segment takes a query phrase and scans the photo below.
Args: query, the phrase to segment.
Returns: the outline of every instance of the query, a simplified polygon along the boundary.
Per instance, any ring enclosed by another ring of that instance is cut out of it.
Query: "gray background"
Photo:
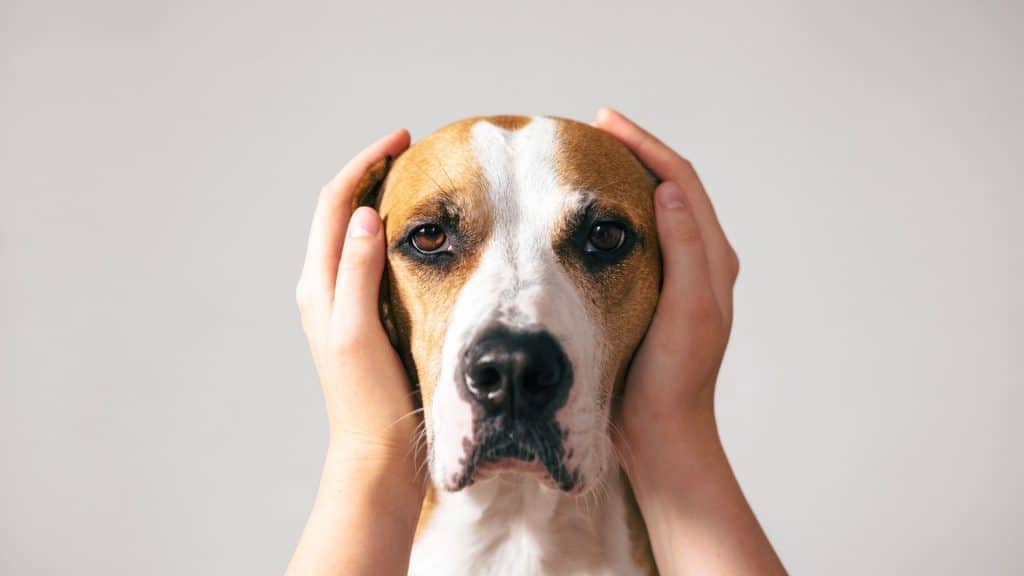
[[[453,119],[481,113],[518,112],[589,118],[600,104],[615,104],[695,161],[742,259],[734,336],[720,382],[719,409],[724,440],[745,490],[781,556],[794,574],[1020,574],[1024,569],[1022,304],[1024,67],[1021,2],[776,1],[551,3],[413,3],[93,2],[3,1],[0,8],[2,139],[2,346],[0,570],[3,574],[273,574],[283,571],[316,490],[326,432],[321,398],[292,296],[318,187],[363,145],[394,127],[407,126],[416,138]]]

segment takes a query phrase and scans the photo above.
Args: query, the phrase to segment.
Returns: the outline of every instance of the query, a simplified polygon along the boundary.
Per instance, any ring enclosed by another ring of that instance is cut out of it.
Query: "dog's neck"
[[[418,576],[445,574],[643,574],[646,534],[636,534],[637,524],[631,516],[634,511],[631,493],[617,464],[611,464],[596,488],[581,496],[572,496],[545,486],[535,479],[510,475],[498,476],[455,493],[437,492],[432,507],[424,513],[430,515],[423,531],[417,539],[410,564],[410,574]]]

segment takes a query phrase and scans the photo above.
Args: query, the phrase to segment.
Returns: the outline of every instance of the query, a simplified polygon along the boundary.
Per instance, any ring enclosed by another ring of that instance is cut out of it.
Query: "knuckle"
[[[691,215],[684,215],[671,230],[673,238],[678,243],[690,245],[700,244],[702,240],[700,231]]]
[[[366,246],[351,246],[347,252],[343,252],[343,256],[339,264],[340,271],[360,271],[369,267],[373,262],[375,255],[372,250],[368,250]]]
[[[734,280],[738,277],[740,270],[740,262],[739,258],[737,254],[734,250],[730,248],[728,254],[729,270],[730,270],[732,279]]]
[[[366,267],[366,259],[354,255],[347,258],[343,258],[339,265],[339,271],[341,274],[358,273]]]
[[[327,340],[327,347],[330,354],[335,357],[350,357],[365,351],[369,343],[369,339],[366,333],[350,326],[337,330],[332,330]]]
[[[332,330],[327,337],[326,344],[327,352],[332,356],[347,356],[356,345],[355,343],[356,339],[346,331]]]
[[[688,313],[691,319],[696,323],[702,326],[708,326],[716,324],[720,321],[720,315],[717,303],[713,295],[709,293],[703,293],[690,298],[688,305]]]
[[[633,147],[637,154],[643,156],[650,155],[658,151],[658,147],[656,143],[651,137],[641,136],[635,140]]]
[[[689,180],[689,176],[695,172],[693,165],[688,159],[674,149],[668,148],[669,157],[674,165],[675,177],[684,182]]]

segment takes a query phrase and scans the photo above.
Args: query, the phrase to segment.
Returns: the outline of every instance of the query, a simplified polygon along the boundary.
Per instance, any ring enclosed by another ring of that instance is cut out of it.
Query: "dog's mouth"
[[[501,473],[510,473],[535,476],[550,486],[566,492],[572,491],[577,485],[577,475],[566,469],[563,442],[563,434],[555,423],[550,421],[543,423],[502,419],[481,422],[476,426],[473,440],[464,440],[465,457],[463,461],[463,470],[455,479],[455,490],[461,490],[480,480],[486,479]]]

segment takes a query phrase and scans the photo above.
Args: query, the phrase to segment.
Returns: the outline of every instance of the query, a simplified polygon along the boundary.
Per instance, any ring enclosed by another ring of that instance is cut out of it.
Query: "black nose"
[[[486,415],[508,414],[514,417],[546,416],[552,413],[564,403],[572,377],[570,364],[560,344],[546,331],[514,331],[504,327],[495,327],[485,331],[468,347],[463,359],[462,380],[470,401],[483,409]]]

